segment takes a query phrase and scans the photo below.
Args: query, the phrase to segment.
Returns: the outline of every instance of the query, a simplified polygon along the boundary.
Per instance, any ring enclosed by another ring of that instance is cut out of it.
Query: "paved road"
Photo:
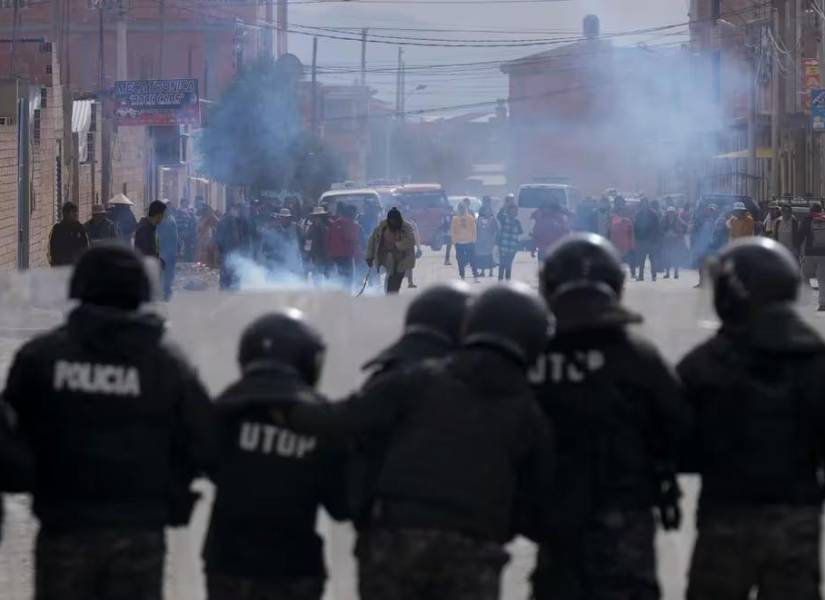
[[[335,397],[358,385],[358,366],[369,356],[392,339],[399,330],[405,304],[416,291],[403,288],[400,299],[366,298],[354,300],[343,295],[319,294],[314,291],[295,290],[275,296],[252,294],[237,297],[208,292],[179,292],[172,305],[163,309],[169,314],[172,331],[197,363],[211,391],[218,392],[234,374],[233,351],[239,330],[256,314],[285,303],[302,307],[327,333],[331,348],[323,385],[324,390]],[[697,280],[695,272],[685,272],[682,279],[627,284],[627,303],[647,318],[641,330],[658,343],[669,360],[676,361],[697,342],[711,334],[715,324],[708,294],[692,289]],[[49,284],[49,277],[38,273],[26,278],[0,274],[0,376],[4,376],[13,351],[29,333],[59,322],[64,305],[60,299],[66,283]],[[6,498],[8,513],[4,538],[0,551],[0,596],[5,600],[26,600],[30,597],[31,541],[36,531],[25,497]],[[203,599],[197,557],[208,505],[202,502],[191,530],[169,536],[170,557],[167,569],[167,598],[173,600],[199,600]],[[685,478],[685,531],[660,537],[660,575],[667,600],[681,599],[692,540],[692,516],[697,482]],[[354,568],[350,556],[352,537],[347,528],[338,527],[330,529],[324,523],[320,527],[329,533],[332,580],[330,600],[354,600]],[[505,576],[503,598],[507,600],[525,600],[527,592],[526,580],[532,561],[533,547],[524,541],[512,545],[513,561]],[[419,287],[458,277],[456,266],[445,267],[442,254],[427,253],[414,273]],[[514,278],[537,285],[536,262],[524,253],[515,262]],[[825,330],[825,317],[813,314],[810,294],[806,294],[804,311],[820,330]],[[492,281],[482,279],[479,289]]]

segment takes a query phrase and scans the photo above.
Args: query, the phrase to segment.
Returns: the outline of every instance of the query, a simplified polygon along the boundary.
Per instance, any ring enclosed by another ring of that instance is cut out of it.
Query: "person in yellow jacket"
[[[746,237],[750,237],[755,235],[755,222],[747,208],[743,202],[736,202],[733,206],[732,216],[727,220],[727,226],[729,233],[729,240],[731,241]]]
[[[476,227],[476,221],[474,216],[468,212],[466,204],[462,203],[458,204],[457,214],[452,218],[451,225],[451,236],[455,251],[460,277],[464,281],[466,268],[469,264],[472,270],[474,280],[478,283],[478,275],[475,263],[475,245],[477,232]]]

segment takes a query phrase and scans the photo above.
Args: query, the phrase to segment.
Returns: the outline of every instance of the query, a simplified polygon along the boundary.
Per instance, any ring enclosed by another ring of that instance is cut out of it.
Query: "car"
[[[325,205],[330,213],[335,214],[339,204],[349,204],[355,206],[359,214],[362,214],[366,203],[375,201],[383,213],[383,206],[381,196],[375,189],[369,188],[358,188],[356,189],[340,189],[327,191],[321,197],[319,201],[319,205]]]
[[[390,188],[384,197],[384,208],[398,207],[406,219],[414,222],[417,226],[420,242],[431,247],[435,251],[439,251],[445,242],[446,226],[453,213],[446,193],[440,184],[406,184]]]

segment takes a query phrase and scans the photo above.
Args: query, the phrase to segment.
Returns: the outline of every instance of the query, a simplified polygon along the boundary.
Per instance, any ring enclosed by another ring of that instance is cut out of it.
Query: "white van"
[[[524,231],[523,239],[527,240],[532,236],[533,224],[532,217],[536,210],[554,204],[566,209],[571,213],[576,214],[582,202],[582,197],[577,188],[564,184],[542,183],[520,185],[517,197],[518,217]]]
[[[363,213],[364,206],[367,202],[372,201],[383,211],[382,203],[380,194],[374,189],[368,188],[362,188],[358,189],[337,189],[328,191],[323,194],[319,201],[319,205],[326,205],[330,214],[336,214],[336,210],[339,203],[354,205],[359,214]]]

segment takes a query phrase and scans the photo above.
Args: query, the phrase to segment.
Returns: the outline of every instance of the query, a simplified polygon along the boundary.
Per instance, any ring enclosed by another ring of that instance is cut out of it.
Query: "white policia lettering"
[[[291,431],[267,424],[243,422],[241,426],[239,444],[241,449],[250,452],[255,452],[259,451],[265,454],[270,454],[274,452],[280,457],[293,457],[301,459],[315,449],[317,442],[316,437],[299,435]]]
[[[579,383],[585,381],[587,373],[593,373],[602,369],[605,365],[605,357],[602,351],[596,350],[574,352],[575,360],[570,360],[562,353],[552,353],[540,357],[538,362],[529,373],[529,379],[532,384],[541,384],[548,380],[548,364],[549,366],[549,379],[554,383],[566,382]],[[586,368],[586,372],[582,371],[582,367]]]
[[[65,391],[92,393],[108,395],[140,397],[141,392],[139,372],[136,367],[94,364],[88,363],[77,363],[59,360],[55,363],[53,385],[54,391]]]

